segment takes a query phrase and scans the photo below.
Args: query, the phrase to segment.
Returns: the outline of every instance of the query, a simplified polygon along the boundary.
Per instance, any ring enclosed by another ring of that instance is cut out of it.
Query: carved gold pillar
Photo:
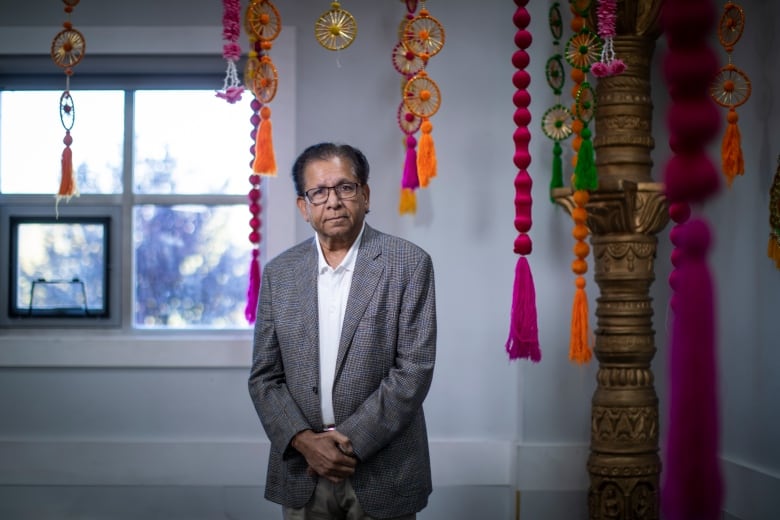
[[[651,152],[653,148],[650,67],[658,33],[657,22],[660,0],[618,1],[617,35],[614,40],[615,55],[626,63],[627,70],[618,76],[599,79],[596,90],[595,136],[593,141],[600,186],[591,193],[587,206],[594,274],[600,293],[597,298],[594,354],[598,361],[597,386],[592,401],[590,454],[587,465],[590,477],[589,512],[591,519],[649,520],[659,518],[660,475],[658,402],[651,365],[655,352],[652,303],[649,292],[655,277],[654,268],[658,233],[667,225],[668,219],[662,184],[653,182]],[[557,189],[553,195],[559,203],[571,210],[571,189]]]

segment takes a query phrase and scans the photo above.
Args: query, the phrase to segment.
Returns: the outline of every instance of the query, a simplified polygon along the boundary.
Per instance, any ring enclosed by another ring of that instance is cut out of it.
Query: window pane
[[[105,316],[107,312],[105,303],[108,227],[108,219],[61,219],[55,222],[38,219],[12,219],[11,225],[14,273],[12,288],[15,292],[13,315],[51,316]]]
[[[247,208],[243,205],[210,207],[189,205],[167,206],[143,205],[134,208],[134,239],[135,277],[134,322],[137,328],[247,328],[245,310],[251,247],[246,231]]]
[[[65,130],[59,116],[60,91],[0,91],[0,193],[25,194],[56,193],[59,187],[61,172],[61,160]],[[71,130],[74,173],[79,193],[120,193],[123,155],[124,95],[122,91],[71,91],[76,115]]]
[[[240,102],[232,104],[216,97],[213,90],[195,91],[137,91],[135,95],[135,145],[134,184],[136,192],[150,194],[242,194],[248,191],[248,176],[251,172],[250,166],[252,141],[250,137],[252,111],[250,107],[251,94],[245,94]]]

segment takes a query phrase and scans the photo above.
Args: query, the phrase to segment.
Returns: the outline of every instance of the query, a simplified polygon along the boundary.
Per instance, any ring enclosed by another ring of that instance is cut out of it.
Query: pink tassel
[[[402,188],[415,190],[420,186],[419,181],[417,167],[417,158],[416,149],[417,141],[412,134],[407,137],[406,144],[407,148],[403,173],[402,178]]]
[[[662,504],[666,520],[715,520],[719,518],[723,495],[723,483],[718,459],[719,433],[715,332],[714,289],[706,258],[711,240],[709,227],[702,219],[675,226],[674,241],[678,247],[679,254],[675,261],[676,267],[673,278],[674,298],[672,332],[669,349],[670,393],[669,427],[664,466],[665,481],[662,490]]]
[[[540,362],[541,356],[538,339],[537,313],[534,283],[526,256],[519,256],[516,266],[510,324],[510,332],[506,344],[506,350],[511,361],[521,358],[529,359],[533,362]]]
[[[249,324],[254,324],[256,320],[256,316],[261,278],[261,272],[258,258],[259,254],[259,249],[253,249],[252,254],[252,259],[250,265],[250,278],[247,293],[247,303],[245,309],[245,316]]]

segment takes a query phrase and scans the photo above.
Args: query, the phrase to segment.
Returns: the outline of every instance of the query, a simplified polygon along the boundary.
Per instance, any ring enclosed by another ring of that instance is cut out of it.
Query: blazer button
[[[312,389],[312,390],[314,394],[318,394],[318,390],[317,386],[313,386]]]

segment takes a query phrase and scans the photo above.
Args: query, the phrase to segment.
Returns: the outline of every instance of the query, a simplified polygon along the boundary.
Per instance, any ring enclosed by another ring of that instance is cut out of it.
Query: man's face
[[[361,185],[352,171],[351,164],[338,156],[325,160],[316,160],[309,163],[303,172],[304,192],[309,193],[318,188],[324,188],[326,197],[322,203],[312,203],[307,196],[297,198],[297,205],[304,219],[312,225],[322,241],[327,241],[335,245],[350,246],[361,230],[369,205],[369,185]],[[354,193],[340,193],[337,187],[348,183],[357,184]]]

